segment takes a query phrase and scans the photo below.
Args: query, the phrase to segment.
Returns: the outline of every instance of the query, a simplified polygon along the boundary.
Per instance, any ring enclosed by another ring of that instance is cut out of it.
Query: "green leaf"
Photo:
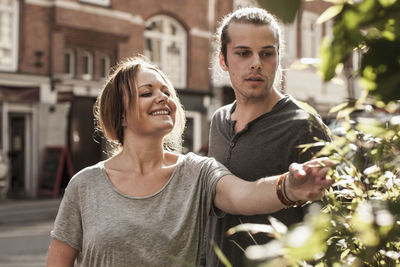
[[[343,9],[344,5],[342,4],[338,5],[335,5],[330,7],[322,13],[319,17],[316,22],[317,24],[321,24],[333,18],[339,14]]]
[[[271,225],[261,224],[243,223],[231,228],[227,231],[227,235],[232,235],[238,232],[244,232],[242,231],[253,233],[265,233],[269,234],[274,235],[275,232],[273,227]]]
[[[332,79],[335,75],[335,70],[336,66],[339,62],[333,60],[334,54],[333,56],[332,50],[333,46],[332,42],[329,38],[325,37],[322,42],[320,46],[320,52],[319,56],[320,60],[319,70],[321,71],[323,80],[328,81]]]
[[[396,3],[397,0],[379,0],[379,2],[383,7],[387,7],[391,6],[395,3]]]
[[[213,242],[212,242],[214,249],[215,252],[220,261],[223,263],[225,267],[232,267],[231,263],[229,261],[218,246]]]
[[[246,251],[246,256],[248,259],[257,261],[275,258],[281,255],[283,250],[283,244],[281,241],[277,240],[273,240],[263,245],[252,245],[247,247],[245,253]]]
[[[314,115],[318,115],[318,113],[315,108],[308,104],[308,103],[301,101],[297,100],[298,104],[304,109]]]
[[[348,104],[349,103],[345,102],[343,103],[342,103],[333,107],[329,110],[329,113],[335,113],[341,110],[342,110],[348,106]]]
[[[396,37],[395,33],[394,33],[390,31],[383,31],[382,33],[382,37],[383,37],[390,41],[394,41]]]
[[[351,250],[349,249],[344,250],[341,254],[340,257],[341,260],[345,259],[348,254],[349,254]]]
[[[356,11],[349,10],[348,12],[344,13],[343,18],[346,26],[348,30],[352,30],[356,28],[359,24],[362,18]]]
[[[334,4],[343,4],[347,2],[347,0],[324,0],[322,1]],[[315,0],[311,0],[313,1]]]
[[[290,255],[296,259],[309,260],[314,259],[316,255],[324,252],[327,246],[326,242],[327,236],[327,232],[322,229],[317,229],[309,228],[312,226],[310,225],[297,226],[293,231],[288,234],[288,239],[292,241],[296,238],[297,242],[293,244],[291,241],[288,248]]]
[[[299,9],[301,5],[301,0],[282,0],[278,1],[274,0],[258,0],[258,2],[262,8],[266,9],[267,10],[278,17],[283,23],[292,23],[294,20]]]

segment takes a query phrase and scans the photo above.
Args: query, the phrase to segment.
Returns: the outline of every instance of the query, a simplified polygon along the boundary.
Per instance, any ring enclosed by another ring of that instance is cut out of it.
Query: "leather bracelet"
[[[303,204],[304,202],[300,200],[298,201],[293,201],[288,198],[285,189],[285,181],[288,174],[288,172],[282,174],[279,179],[276,187],[277,195],[282,204],[289,207],[295,207]]]

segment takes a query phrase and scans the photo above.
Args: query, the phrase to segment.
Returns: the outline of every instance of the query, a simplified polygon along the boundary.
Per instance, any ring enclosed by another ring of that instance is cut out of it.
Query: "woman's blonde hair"
[[[177,106],[175,120],[175,124],[173,130],[164,138],[163,143],[164,148],[173,151],[181,152],[182,146],[182,136],[185,125],[185,116],[183,108],[178,97],[175,89],[165,73],[160,70],[157,66],[149,62],[146,57],[141,55],[128,58],[119,62],[113,69],[107,80],[105,85],[98,96],[94,108],[95,126],[96,130],[102,132],[107,141],[111,144],[114,149],[121,148],[124,144],[124,135],[123,118],[125,117],[127,108],[134,108],[138,116],[138,93],[136,81],[136,76],[139,69],[144,68],[148,68],[156,71],[163,78],[167,85],[170,92],[170,97],[175,101]],[[128,103],[126,107],[124,103]]]

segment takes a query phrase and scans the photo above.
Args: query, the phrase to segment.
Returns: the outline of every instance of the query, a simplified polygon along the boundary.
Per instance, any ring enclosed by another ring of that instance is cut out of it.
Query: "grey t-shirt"
[[[231,115],[236,107],[236,103],[221,107],[214,115],[211,123],[209,156],[213,157],[229,169],[235,175],[250,182],[263,177],[277,175],[287,171],[290,164],[294,162],[301,163],[309,160],[320,147],[313,148],[304,153],[297,146],[316,142],[313,137],[325,140],[330,140],[325,126],[318,118],[301,108],[293,98],[287,95],[275,105],[271,111],[260,116],[247,124],[243,130],[236,134],[234,129],[236,121],[231,119]],[[223,266],[214,253],[214,248],[210,244],[210,240],[214,241],[232,264],[234,267],[245,266],[243,253],[240,247],[246,248],[250,245],[266,243],[272,239],[264,234],[255,234],[251,236],[246,232],[240,232],[228,237],[225,232],[232,227],[242,223],[255,223],[266,224],[270,215],[276,218],[288,226],[301,221],[303,217],[303,209],[298,207],[282,210],[274,213],[250,216],[241,216],[228,214],[222,218],[211,216],[209,220],[210,225],[206,242],[207,250],[206,266],[215,267]]]
[[[84,169],[74,176],[68,185],[66,190],[56,218],[54,228],[51,232],[51,236],[78,250],[78,266],[180,266],[184,262],[198,265],[205,227],[209,215],[213,210],[213,202],[217,181],[222,177],[231,173],[226,168],[213,159],[190,154],[179,156],[177,166],[166,185],[157,192],[152,195],[144,197],[131,197],[120,192],[113,185],[106,174],[103,162]]]

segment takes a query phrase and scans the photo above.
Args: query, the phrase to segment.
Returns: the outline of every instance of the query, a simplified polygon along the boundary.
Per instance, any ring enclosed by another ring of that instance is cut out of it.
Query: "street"
[[[50,243],[50,231],[53,225],[53,220],[46,220],[46,221],[27,223],[19,223],[12,225],[9,224],[5,225],[0,225],[0,267],[41,267],[45,266],[48,248]]]

